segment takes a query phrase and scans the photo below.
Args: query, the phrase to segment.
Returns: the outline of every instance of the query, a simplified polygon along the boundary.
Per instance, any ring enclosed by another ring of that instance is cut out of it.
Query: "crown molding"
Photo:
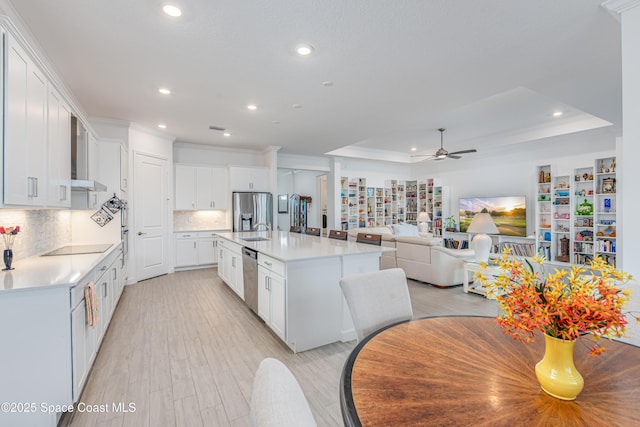
[[[600,4],[604,8],[612,14],[616,19],[620,20],[620,15],[625,12],[634,8],[640,6],[640,0],[607,0]]]

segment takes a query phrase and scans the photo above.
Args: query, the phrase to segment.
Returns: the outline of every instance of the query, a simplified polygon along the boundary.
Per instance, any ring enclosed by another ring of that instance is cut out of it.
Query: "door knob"
[[[138,236],[145,235],[148,233],[138,232],[137,234]]]

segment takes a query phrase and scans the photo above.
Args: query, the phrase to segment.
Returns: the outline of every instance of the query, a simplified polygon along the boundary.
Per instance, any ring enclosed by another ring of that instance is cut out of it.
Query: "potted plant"
[[[448,216],[444,221],[445,230],[449,232],[455,232],[456,230],[456,221],[454,217],[455,216]]]

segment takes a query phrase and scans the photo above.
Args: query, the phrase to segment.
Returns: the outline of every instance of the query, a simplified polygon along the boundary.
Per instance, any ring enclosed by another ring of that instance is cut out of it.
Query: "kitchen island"
[[[300,352],[338,341],[349,341],[356,338],[349,310],[338,282],[342,277],[379,270],[381,253],[394,249],[295,233],[276,231],[266,232],[222,233],[217,235],[218,243],[218,276],[245,301],[245,289],[252,292],[243,281],[242,247],[257,251],[257,292],[258,296],[257,313],[281,340],[294,352]]]

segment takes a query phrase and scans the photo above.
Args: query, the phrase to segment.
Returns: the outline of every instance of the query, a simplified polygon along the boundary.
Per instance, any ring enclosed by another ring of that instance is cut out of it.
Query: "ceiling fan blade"
[[[451,153],[447,155],[448,158],[457,159],[463,158],[461,156],[452,154]]]
[[[448,153],[451,155],[452,154],[456,155],[459,154],[474,153],[478,151],[475,149],[468,149],[470,150],[465,150]]]

